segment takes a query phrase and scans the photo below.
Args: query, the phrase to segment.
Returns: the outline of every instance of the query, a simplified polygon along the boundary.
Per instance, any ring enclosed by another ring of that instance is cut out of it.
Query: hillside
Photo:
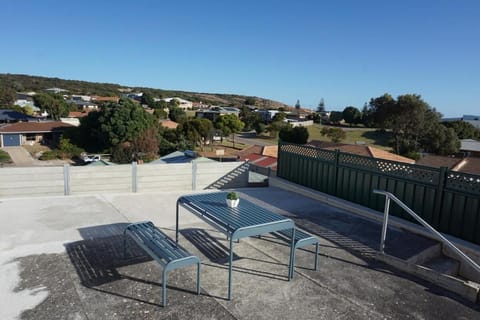
[[[99,95],[104,96],[117,96],[121,94],[120,89],[132,89],[132,91],[150,92],[152,95],[160,97],[178,97],[193,101],[201,101],[208,104],[242,106],[247,96],[231,94],[203,93],[180,91],[141,87],[129,87],[118,84],[89,82],[88,81],[70,80],[37,76],[14,74],[0,74],[0,88],[5,87],[13,89],[18,92],[37,91],[55,87],[61,88],[67,90],[72,94]],[[258,97],[254,97],[257,106],[263,108],[277,109],[281,107],[288,108],[289,106],[279,102]]]

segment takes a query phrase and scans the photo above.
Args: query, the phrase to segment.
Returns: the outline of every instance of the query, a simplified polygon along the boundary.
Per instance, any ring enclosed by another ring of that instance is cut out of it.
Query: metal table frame
[[[295,225],[293,220],[267,210],[245,199],[241,199],[237,208],[229,208],[225,202],[227,192],[216,192],[210,193],[187,195],[178,198],[176,206],[176,241],[178,244],[179,222],[179,206],[183,207],[219,231],[225,234],[229,240],[229,267],[228,290],[228,300],[231,300],[232,292],[231,286],[232,282],[233,241],[246,237],[255,236],[282,230],[291,229],[292,235],[290,249],[290,257],[288,273],[288,281],[293,277],[293,262],[295,231]]]

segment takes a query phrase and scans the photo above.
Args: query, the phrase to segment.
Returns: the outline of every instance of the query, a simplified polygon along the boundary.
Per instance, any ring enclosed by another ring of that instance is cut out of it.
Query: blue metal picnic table
[[[229,240],[229,267],[228,290],[228,300],[231,300],[231,295],[233,251],[233,241],[246,237],[259,235],[288,229],[292,230],[292,238],[290,250],[290,259],[288,273],[288,279],[291,280],[293,273],[293,267],[292,262],[294,250],[295,228],[294,222],[290,219],[270,211],[247,200],[242,198],[238,206],[234,208],[227,207],[225,200],[227,192],[215,192],[182,196],[177,200],[176,213],[176,240],[178,244],[179,222],[179,206],[183,207],[203,220],[227,236]]]

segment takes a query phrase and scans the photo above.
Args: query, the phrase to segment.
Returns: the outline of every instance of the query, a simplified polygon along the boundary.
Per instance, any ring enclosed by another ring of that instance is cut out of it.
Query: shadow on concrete
[[[229,260],[229,248],[219,242],[216,238],[212,236],[203,229],[195,228],[180,229],[180,233],[190,242],[206,257],[211,261],[220,264],[228,264]],[[233,262],[242,258],[234,253],[233,256]]]
[[[123,232],[128,223],[120,223],[116,224],[103,225],[81,228],[79,230],[80,234],[86,239],[65,244],[66,252],[80,279],[81,284],[89,289],[123,298],[157,306],[163,306],[160,304],[154,303],[124,294],[129,291],[122,291],[125,286],[116,286],[120,289],[107,290],[102,286],[120,280],[129,280],[139,284],[151,285],[161,290],[162,283],[148,280],[141,278],[143,272],[132,269],[138,276],[134,276],[118,272],[119,268],[145,263],[153,260],[137,243],[128,237],[124,237]],[[195,294],[197,292],[167,285],[167,289],[173,289],[180,292]]]

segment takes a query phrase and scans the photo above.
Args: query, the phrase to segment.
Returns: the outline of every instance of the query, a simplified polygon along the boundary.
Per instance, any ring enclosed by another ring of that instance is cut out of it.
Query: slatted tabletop
[[[233,255],[233,241],[246,237],[260,235],[283,230],[290,231],[292,236],[288,277],[289,281],[293,273],[293,259],[295,232],[295,224],[292,220],[281,215],[275,213],[245,199],[241,198],[238,206],[234,208],[228,207],[226,203],[227,192],[215,192],[211,193],[196,194],[181,196],[177,201],[176,224],[176,240],[178,243],[179,225],[179,206],[183,207],[228,236],[230,242],[228,299],[231,300],[231,286]]]

